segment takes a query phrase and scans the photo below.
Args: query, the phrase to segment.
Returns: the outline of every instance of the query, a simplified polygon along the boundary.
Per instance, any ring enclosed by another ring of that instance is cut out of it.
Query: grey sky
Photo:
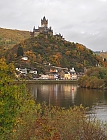
[[[39,25],[40,27],[40,21],[43,17],[44,15],[49,22],[49,26],[51,26],[54,31],[54,35],[56,33],[60,33],[63,35],[65,39],[72,42],[76,42],[84,45],[88,48],[94,51],[107,51],[107,0],[0,0],[0,27],[3,28],[15,29],[32,31],[34,25],[37,29]]]

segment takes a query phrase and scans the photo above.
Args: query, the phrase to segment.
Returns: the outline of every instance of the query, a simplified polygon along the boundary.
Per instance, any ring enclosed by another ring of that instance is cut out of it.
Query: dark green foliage
[[[23,48],[19,46],[17,52],[17,57],[22,56],[23,56],[24,52],[23,53]]]

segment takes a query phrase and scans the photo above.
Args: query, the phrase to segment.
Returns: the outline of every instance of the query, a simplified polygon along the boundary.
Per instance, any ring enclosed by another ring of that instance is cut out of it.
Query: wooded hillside
[[[39,35],[39,36],[27,39],[23,41],[23,42],[16,45],[10,50],[8,51],[6,55],[6,60],[7,58],[8,62],[14,62],[16,66],[20,66],[20,64],[21,64],[19,60],[20,56],[18,55],[17,57],[17,52],[19,47],[21,47],[23,50],[24,55],[28,57],[29,59],[30,60],[26,63],[29,64],[25,67],[29,66],[32,67],[30,66],[36,67],[36,63],[43,64],[49,64],[49,63],[53,65],[58,66],[70,68],[74,67],[78,72],[84,70],[84,67],[88,68],[94,66],[98,65],[96,64],[103,65],[104,67],[104,63],[101,58],[97,55],[93,54],[93,52],[84,46],[78,43],[70,42],[56,38],[55,36],[49,36]]]

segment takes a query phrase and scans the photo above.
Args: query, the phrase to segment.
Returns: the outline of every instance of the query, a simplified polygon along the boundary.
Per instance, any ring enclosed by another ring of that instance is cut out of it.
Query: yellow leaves
[[[14,72],[15,70],[15,68],[13,64],[11,62],[8,66],[10,72]]]
[[[82,45],[77,43],[76,45],[79,50],[84,51],[85,48],[86,47]]]
[[[28,50],[30,51],[26,51],[25,54],[26,55],[30,56],[31,55],[33,54],[32,50]]]
[[[62,56],[60,52],[57,52],[57,53],[50,57],[49,60],[53,63],[54,63],[58,66],[60,66],[60,61],[62,60]]]
[[[8,66],[6,63],[4,58],[1,58],[0,61],[0,70],[8,71],[8,70],[12,72],[13,70],[14,72],[14,66],[11,62]]]
[[[71,54],[71,51],[65,51],[67,52],[64,54],[69,55]]]
[[[36,54],[35,56],[34,51],[33,53],[31,49],[30,51],[25,52],[25,55],[32,61],[36,61]]]
[[[85,67],[87,63],[87,60],[84,60],[83,63]]]
[[[13,129],[13,133],[16,132],[16,129]]]
[[[5,63],[5,59],[3,58],[1,58],[0,61],[0,70],[2,70],[6,71],[8,69],[8,65]]]
[[[3,81],[3,78],[5,83],[7,80],[7,76],[8,78],[9,81],[9,77],[14,77],[15,75],[15,70],[14,65],[10,63],[11,64],[7,65],[4,58],[1,58],[0,61],[0,77]]]

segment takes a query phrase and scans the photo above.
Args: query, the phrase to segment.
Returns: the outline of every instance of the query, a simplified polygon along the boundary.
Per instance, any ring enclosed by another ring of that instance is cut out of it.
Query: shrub
[[[30,116],[30,119],[25,120],[27,121],[20,129],[20,131],[18,130],[17,129],[15,133],[14,131],[14,135],[13,139],[18,140],[24,140],[22,139],[29,140],[82,140],[103,140],[107,139],[107,137],[105,134],[105,128],[103,124],[95,118],[92,119],[90,116],[86,116],[85,113],[86,113],[86,109],[84,107],[80,105],[79,107],[75,106],[74,108],[69,108],[67,111],[65,108],[61,108],[56,106],[46,106],[46,104],[42,104],[38,113],[36,114],[32,114],[35,116]],[[29,113],[28,117],[30,115]]]
[[[106,80],[107,74],[107,70],[104,68],[92,68],[88,70],[85,76],[82,77],[78,80],[78,84],[82,87],[96,89],[105,89],[103,88],[107,87]]]

